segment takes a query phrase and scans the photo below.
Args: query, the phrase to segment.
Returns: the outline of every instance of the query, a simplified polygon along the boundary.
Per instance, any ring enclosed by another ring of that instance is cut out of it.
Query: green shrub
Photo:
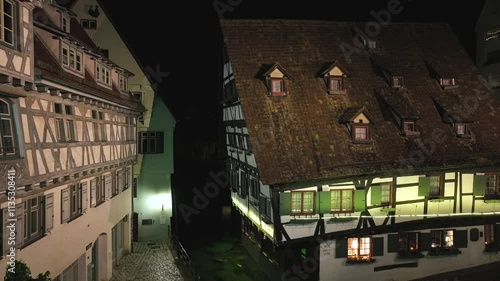
[[[44,273],[40,273],[36,278],[32,278],[31,276],[31,272],[29,268],[25,262],[21,260],[15,260],[13,269],[9,264],[7,267],[6,275],[4,280],[7,281],[53,281],[50,277],[50,273],[51,272],[47,271]]]

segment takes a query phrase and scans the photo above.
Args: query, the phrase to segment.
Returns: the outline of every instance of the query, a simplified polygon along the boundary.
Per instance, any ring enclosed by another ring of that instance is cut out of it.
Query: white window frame
[[[61,14],[61,28],[64,32],[69,33],[70,31],[70,19],[67,15]]]
[[[64,69],[69,70],[73,72],[75,72],[79,74],[83,74],[83,64],[84,56],[82,51],[81,51],[77,48],[71,46],[65,42],[63,42],[61,48],[61,63]]]
[[[0,9],[1,13],[0,20],[0,41],[11,46],[15,46],[15,34],[16,30],[15,27],[17,22],[17,18],[16,13],[17,9],[16,2],[11,0],[0,0]],[[5,3],[11,4],[11,11],[5,11]],[[6,25],[6,19],[11,18],[11,30]],[[10,42],[6,39],[6,34],[10,32],[11,34]]]
[[[120,91],[124,92],[128,92],[128,77],[123,74],[124,73],[119,73],[118,75],[119,87]]]
[[[96,81],[101,84],[108,86],[111,86],[111,69],[107,66],[105,65],[101,62],[96,61],[95,63],[96,65],[95,69],[95,73]]]

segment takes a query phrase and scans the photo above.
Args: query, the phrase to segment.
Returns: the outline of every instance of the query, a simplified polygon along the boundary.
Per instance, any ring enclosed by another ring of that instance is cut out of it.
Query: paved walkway
[[[189,279],[184,278],[179,268],[177,260],[173,256],[167,241],[163,240],[161,241],[133,243],[134,250],[133,252],[121,258],[120,263],[113,271],[113,276],[110,281],[186,281]]]

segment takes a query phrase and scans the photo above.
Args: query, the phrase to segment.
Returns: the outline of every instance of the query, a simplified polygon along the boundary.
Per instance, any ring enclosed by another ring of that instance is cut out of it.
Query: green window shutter
[[[430,187],[430,177],[419,177],[419,181],[418,196],[425,196],[429,195]]]
[[[336,246],[335,252],[336,254],[335,258],[346,258],[348,250],[347,249],[347,239],[343,238],[338,238],[340,239],[337,239],[335,244]]]
[[[420,236],[420,250],[423,251],[429,251],[431,247],[431,234],[429,233],[421,233]]]
[[[360,211],[364,211],[366,206],[365,205],[365,190],[355,190],[354,194],[355,210],[356,212]]]
[[[468,239],[467,230],[455,230],[454,233],[453,245],[456,247],[461,248],[466,248],[467,246]]]
[[[478,196],[483,196],[485,195],[486,185],[486,180],[487,176],[485,175],[474,175],[473,188],[473,195]]]
[[[398,252],[399,248],[399,234],[388,234],[387,251],[390,253]]]
[[[291,210],[290,205],[291,197],[291,193],[289,192],[285,192],[280,194],[280,215],[289,215]]]
[[[381,203],[381,189],[380,185],[373,185],[370,187],[371,193],[371,205],[373,206],[382,204]]]
[[[329,191],[320,191],[322,192],[318,192],[319,198],[319,213],[321,214],[330,213],[331,209],[331,192]]]
[[[376,237],[374,238],[373,239],[373,256],[383,256],[384,254],[384,238],[382,237]]]
[[[500,223],[496,223],[494,226],[494,241],[498,244],[500,244]]]

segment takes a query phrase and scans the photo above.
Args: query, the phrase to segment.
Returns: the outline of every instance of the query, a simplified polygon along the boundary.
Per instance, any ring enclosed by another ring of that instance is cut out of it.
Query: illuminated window
[[[431,233],[431,243],[432,241],[431,247],[435,248],[440,247],[453,247],[454,245],[454,231],[452,230],[432,230]]]
[[[342,190],[331,190],[331,212],[337,213],[348,212],[353,212],[354,210],[353,205],[354,190],[350,189],[346,189]]]
[[[314,212],[315,200],[315,192],[311,191],[295,191],[291,192],[291,214],[294,215],[309,214],[313,214]]]
[[[371,260],[372,252],[372,238],[370,237],[358,237],[354,238],[348,238],[348,259],[352,260],[363,261],[369,261]]]

